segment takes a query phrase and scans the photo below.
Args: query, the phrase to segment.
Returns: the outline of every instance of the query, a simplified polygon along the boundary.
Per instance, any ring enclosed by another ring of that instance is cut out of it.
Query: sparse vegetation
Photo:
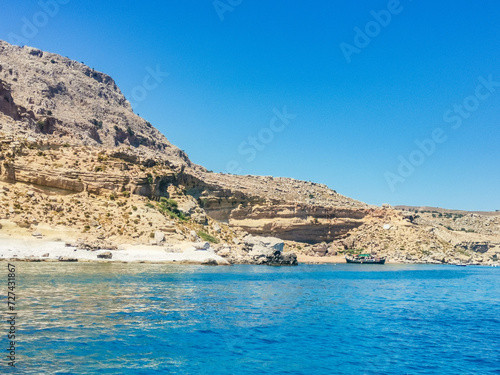
[[[166,216],[170,216],[171,218],[178,219],[182,221],[187,221],[188,219],[182,212],[178,210],[178,205],[176,201],[172,199],[168,199],[164,197],[160,197],[160,202],[157,207],[160,212]]]
[[[198,236],[205,241],[207,241],[213,243],[219,243],[219,240],[211,235],[201,230],[197,232],[197,234]]]
[[[98,119],[93,119],[90,121],[94,126],[94,127],[98,129],[102,129],[103,125],[103,122],[101,121],[96,120]]]
[[[351,255],[364,254],[365,252],[365,250],[361,248],[362,249],[348,249],[341,251],[338,252]]]
[[[46,127],[48,124],[46,120],[39,120],[37,121],[37,125],[39,129],[39,130],[43,132],[46,128]]]

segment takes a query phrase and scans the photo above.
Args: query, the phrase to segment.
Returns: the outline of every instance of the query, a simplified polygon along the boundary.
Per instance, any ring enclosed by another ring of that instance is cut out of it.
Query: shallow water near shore
[[[412,265],[302,265],[295,267],[273,267],[241,265],[230,267],[140,264],[73,264],[16,262],[17,353],[15,373],[32,374],[50,373],[69,374],[262,374],[478,374],[499,373],[498,344],[500,340],[500,268]],[[0,275],[7,291],[7,263],[2,263],[5,270]],[[1,372],[10,372],[2,355]],[[2,349],[8,340],[3,336]]]

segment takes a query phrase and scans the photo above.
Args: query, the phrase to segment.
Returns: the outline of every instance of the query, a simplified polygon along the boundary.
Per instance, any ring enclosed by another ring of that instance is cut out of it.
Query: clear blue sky
[[[494,82],[500,82],[500,2],[489,0],[479,2],[406,0],[374,1],[273,2],[258,0],[222,0],[214,4],[213,0],[119,1],[57,0],[57,7],[42,7],[38,1],[0,1],[0,39],[30,45],[75,59],[112,76],[128,98],[142,93],[143,81],[151,68],[170,73],[140,100],[135,100],[134,109],[164,133],[170,141],[186,151],[193,161],[213,171],[238,171],[244,174],[284,176],[323,183],[343,194],[373,204],[431,205],[457,209],[484,210],[500,209],[500,86]],[[290,118],[286,124],[274,120],[274,108],[281,112],[285,106]],[[415,142],[432,139],[433,132],[435,137],[422,152]]]

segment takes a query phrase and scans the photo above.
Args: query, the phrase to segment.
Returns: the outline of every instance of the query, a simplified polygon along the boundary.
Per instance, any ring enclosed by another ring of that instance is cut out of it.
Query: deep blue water
[[[18,338],[16,373],[25,374],[364,374],[500,374],[500,269],[488,267],[374,265],[301,265],[297,267],[280,267],[251,266],[215,267],[138,264],[87,264],[17,263]],[[1,371],[10,373],[2,352]],[[7,273],[0,271],[0,286],[6,283]],[[8,342],[2,333],[2,350]]]

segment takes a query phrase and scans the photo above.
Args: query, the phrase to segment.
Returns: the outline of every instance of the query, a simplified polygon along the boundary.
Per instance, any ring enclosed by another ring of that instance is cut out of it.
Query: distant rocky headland
[[[427,208],[372,206],[339,194],[324,185],[291,179],[266,176],[247,176],[213,173],[193,163],[184,152],[172,144],[151,124],[134,113],[129,103],[111,77],[65,57],[28,47],[19,47],[0,41],[0,244],[8,239],[29,237],[40,241],[61,241],[78,251],[89,251],[97,257],[104,249],[112,254],[130,246],[153,247],[167,253],[177,253],[184,243],[191,243],[191,250],[213,252],[212,258],[203,258],[206,264],[241,263],[286,265],[304,261],[317,263],[339,260],[346,253],[366,252],[385,257],[391,262],[423,263],[498,264],[500,251],[500,212],[474,213]],[[0,258],[9,259],[14,255],[0,249]],[[20,260],[34,257],[17,255]]]

